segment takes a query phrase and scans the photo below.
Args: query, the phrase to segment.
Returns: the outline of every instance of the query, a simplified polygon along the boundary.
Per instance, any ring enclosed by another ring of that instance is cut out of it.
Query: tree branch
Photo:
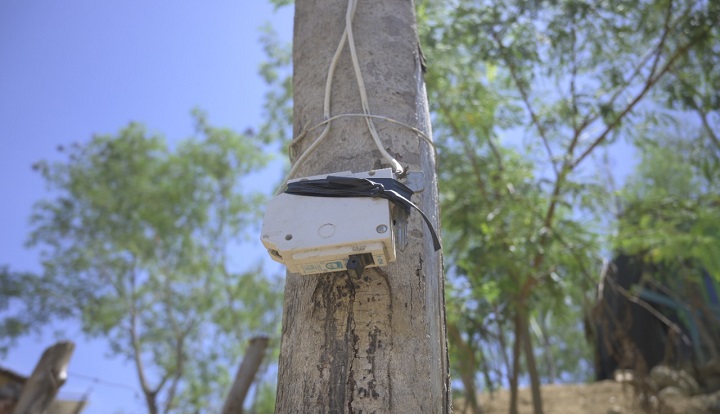
[[[156,391],[152,390],[147,381],[141,356],[141,345],[138,334],[137,319],[138,310],[136,304],[136,285],[137,281],[136,272],[133,268],[130,275],[130,333],[131,345],[133,352],[133,358],[136,368],[140,384],[148,406],[148,410],[150,414],[157,414],[158,411],[156,401]]]
[[[161,381],[155,389],[155,393],[159,393],[169,379],[173,378],[166,396],[163,412],[167,413],[173,408],[175,395],[178,384],[184,372],[184,347],[186,338],[194,326],[195,322],[191,320],[186,328],[181,328],[172,311],[173,294],[167,281],[163,294],[165,303],[165,313],[172,329],[175,349],[175,366],[167,372],[166,372]],[[167,269],[164,270],[169,273]]]
[[[464,133],[461,131],[459,126],[450,111],[444,103],[440,102],[439,107],[441,112],[445,118],[453,133],[455,135],[462,141],[465,153],[473,169],[474,174],[483,197],[488,197],[487,184],[482,177],[481,170],[472,147],[468,143]]]
[[[571,47],[571,66],[570,91],[570,97],[573,114],[572,115],[572,123],[575,136],[579,136],[580,132],[578,128],[577,117],[578,113],[577,102],[576,83],[577,73],[577,68],[576,39],[576,34],[574,20],[571,29],[572,44]]]
[[[662,50],[666,41],[668,35],[670,31],[670,22],[672,14],[672,0],[668,0],[668,5],[665,16],[663,33],[659,42],[656,48],[655,58],[652,65],[648,78],[652,78],[655,74],[660,58],[662,54]]]
[[[655,56],[648,78],[650,80],[655,73],[657,65],[662,54],[662,49],[664,46],[672,25],[670,21],[672,14],[672,1],[669,1],[664,23],[664,30],[660,40],[656,46],[641,59],[630,76],[621,87],[617,89],[607,102],[607,105],[613,106],[615,102],[627,89],[635,78],[641,74],[642,70],[650,59]],[[601,116],[598,112],[587,117],[581,125],[581,130],[595,121]],[[681,17],[685,16],[690,10],[686,10]]]
[[[532,122],[536,127],[541,138],[556,176],[559,174],[551,148],[544,127],[540,121],[538,116],[534,110],[530,101],[528,93],[525,88],[515,66],[511,60],[507,55],[507,49],[500,38],[499,34],[493,31],[492,35],[496,42],[505,62],[509,69],[512,77],[521,96],[526,108],[531,116]]]
[[[713,144],[720,150],[720,140],[710,124],[707,115],[708,115],[703,108],[692,99],[690,104],[691,108],[697,112],[700,117],[702,123],[704,128],[708,134]],[[689,83],[678,73],[674,73],[677,80],[682,84],[683,88],[693,91],[693,95],[699,95],[699,93],[695,87]]]
[[[604,141],[607,137],[620,123],[625,116],[630,113],[635,106],[670,69],[675,62],[682,56],[686,54],[700,39],[709,30],[709,26],[701,33],[682,47],[678,49],[658,73],[653,77],[649,77],[641,91],[637,95],[605,129],[599,137],[574,161],[570,165],[570,170],[574,169],[578,165],[599,145]]]
[[[691,345],[691,341],[682,331],[677,324],[675,324],[645,301],[633,295],[627,290],[621,286],[612,278],[608,276],[606,271],[604,270],[603,279],[609,282],[610,286],[617,291],[629,301],[638,305],[650,313],[680,337],[686,345]]]
[[[164,409],[164,413],[168,413],[174,406],[174,400],[178,385],[184,372],[184,366],[185,358],[184,351],[185,339],[192,329],[195,323],[191,322],[187,329],[181,333],[179,337],[176,337],[176,365],[172,382],[168,391]],[[171,376],[169,372],[164,380]],[[159,385],[158,390],[161,388]]]
[[[698,107],[696,110],[700,116],[703,125],[709,137],[714,144],[719,151],[720,149],[720,140],[710,124],[707,118],[707,114],[705,111]]]
[[[170,373],[166,372],[156,386],[152,391],[153,394],[157,395],[164,386],[168,379],[169,379],[171,375]]]

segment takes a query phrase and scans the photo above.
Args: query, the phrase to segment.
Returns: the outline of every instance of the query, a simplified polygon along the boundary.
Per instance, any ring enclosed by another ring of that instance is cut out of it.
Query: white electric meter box
[[[261,239],[273,260],[285,264],[291,272],[306,275],[342,271],[348,270],[347,265],[351,255],[364,255],[367,259],[373,257],[366,267],[384,266],[396,260],[396,254],[393,230],[392,205],[387,199],[366,197],[324,197],[297,195],[282,193],[272,199],[267,206],[262,227]],[[362,178],[395,178],[390,168],[359,173],[343,172],[308,177],[289,181],[290,183],[305,180],[323,179],[329,176],[336,176]]]

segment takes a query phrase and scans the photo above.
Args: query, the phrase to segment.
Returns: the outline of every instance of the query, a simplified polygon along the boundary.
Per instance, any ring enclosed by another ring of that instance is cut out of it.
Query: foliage
[[[292,122],[292,96],[293,96],[291,67],[292,59],[292,51],[290,45],[281,43],[272,27],[266,25],[261,28],[261,34],[260,42],[263,46],[267,59],[260,67],[260,74],[268,87],[264,100],[264,121],[260,129],[259,135],[265,142],[286,141],[288,138],[287,134]]]
[[[511,386],[515,389],[520,367],[518,360],[522,348],[534,389],[539,381],[533,354],[571,362],[559,365],[571,366],[586,354],[574,354],[548,345],[578,339],[564,336],[568,326],[577,328],[602,252],[600,223],[607,222],[608,195],[598,173],[584,162],[621,136],[630,139],[644,138],[648,127],[663,122],[663,114],[649,99],[671,89],[665,83],[675,74],[694,74],[706,80],[697,87],[712,95],[712,64],[698,65],[718,43],[712,41],[718,20],[717,5],[689,0],[533,1],[518,0],[507,2],[456,0],[420,3],[418,18],[425,23],[421,34],[429,69],[427,80],[439,148],[443,221],[456,296],[447,301],[452,305],[460,303],[461,317],[449,318],[462,332],[451,342],[456,352],[469,347],[479,354],[476,361],[502,360]],[[541,352],[528,352],[531,326],[543,345]],[[487,358],[493,348],[500,350],[500,358]],[[504,354],[514,340],[512,360]],[[513,337],[504,336],[508,324],[514,328]],[[552,369],[543,369],[542,376],[553,379]],[[544,325],[552,332],[542,334]],[[539,386],[533,400],[539,400]],[[536,412],[543,410],[536,401]]]
[[[159,136],[149,135],[141,125],[132,123],[116,136],[96,135],[86,144],[72,144],[64,162],[39,162],[35,166],[49,186],[52,196],[37,203],[31,220],[34,228],[27,244],[41,248],[44,272],[40,276],[22,275],[23,283],[43,291],[26,291],[26,309],[18,317],[25,324],[39,315],[80,318],[85,333],[108,340],[113,353],[133,361],[150,413],[217,411],[231,380],[227,369],[236,361],[249,334],[273,329],[278,323],[279,291],[276,282],[264,277],[258,266],[236,271],[244,256],[239,243],[246,228],[255,222],[263,196],[243,191],[242,179],[266,163],[259,144],[228,129],[211,127],[202,112],[194,111],[198,136],[170,146]]]
[[[644,154],[635,175],[629,178],[620,194],[621,205],[616,234],[612,241],[614,250],[634,257],[644,268],[641,280],[631,291],[638,295],[648,289],[664,296],[678,305],[681,326],[688,334],[693,347],[692,362],[701,367],[720,348],[720,330],[712,309],[713,299],[712,291],[720,284],[720,200],[718,182],[720,175],[720,150],[707,136],[705,126],[693,129],[684,118],[680,128],[658,131],[655,140],[639,142]],[[662,304],[648,298],[649,305],[662,310]],[[665,315],[673,315],[666,310]],[[716,278],[714,284],[710,277]]]
[[[44,288],[31,273],[12,271],[8,266],[0,266],[0,312],[2,312],[3,318],[0,323],[0,355],[5,355],[16,343],[18,338],[32,332],[39,332],[40,327],[49,321],[50,315],[44,299],[54,294],[50,291]],[[41,309],[41,312],[30,312],[29,309]],[[34,292],[29,296],[27,292]]]
[[[643,155],[636,174],[628,180],[620,196],[624,202],[614,243],[617,249],[633,254],[643,255],[647,261],[658,263],[694,263],[720,279],[720,258],[717,253],[720,249],[720,147],[713,150],[712,145],[705,145],[702,136],[693,138],[683,136],[682,131],[675,131],[675,135],[658,137],[656,141],[643,143]]]
[[[295,2],[292,0],[270,0],[271,3],[275,5],[276,10],[282,7],[293,4]]]

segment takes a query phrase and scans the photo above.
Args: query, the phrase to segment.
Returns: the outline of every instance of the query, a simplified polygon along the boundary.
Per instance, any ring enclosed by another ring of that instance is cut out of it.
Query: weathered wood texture
[[[75,347],[73,342],[66,341],[58,343],[45,350],[38,363],[30,376],[23,386],[20,398],[14,410],[14,414],[44,414],[50,406],[54,399],[59,389],[65,382],[67,378],[67,368]]]
[[[269,337],[254,337],[249,341],[249,345],[237,372],[234,382],[226,399],[222,413],[225,414],[239,414],[243,412],[243,404],[249,389],[263,360],[269,341]]]
[[[402,252],[398,250],[398,261],[386,267],[367,269],[360,280],[352,279],[345,273],[304,276],[287,274],[276,413],[446,413],[450,407],[442,265],[441,252],[434,252],[430,235],[418,214],[413,212],[408,228],[409,246]],[[353,26],[358,56],[373,114],[388,117],[414,126],[430,135],[429,115],[422,74],[413,1],[359,0]],[[299,135],[304,128],[322,122],[325,79],[330,61],[344,30],[347,0],[296,0],[294,50],[294,134]],[[330,134],[295,176],[304,176],[350,170],[357,172],[388,166],[374,145],[363,118],[344,118],[333,122]],[[424,191],[412,197],[439,229],[434,150],[407,128],[377,120],[376,126],[388,152],[411,171],[425,171]],[[363,112],[347,44],[335,73],[331,106],[332,115]],[[301,154],[316,138],[319,129],[307,135],[295,145],[294,154]]]

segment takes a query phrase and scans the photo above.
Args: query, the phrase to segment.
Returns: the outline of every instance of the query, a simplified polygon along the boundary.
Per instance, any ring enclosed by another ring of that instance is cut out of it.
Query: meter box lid
[[[303,274],[313,274],[347,270],[347,262],[350,255],[363,254],[371,254],[374,262],[366,267],[382,266],[396,259],[395,245],[392,227],[391,205],[388,199],[360,197],[338,198],[305,196],[282,193],[271,200],[267,206],[262,228],[262,242],[274,260],[285,264],[291,272]],[[325,178],[329,176],[340,176],[362,178],[395,178],[390,168],[361,173],[341,172],[302,178],[291,182]]]

